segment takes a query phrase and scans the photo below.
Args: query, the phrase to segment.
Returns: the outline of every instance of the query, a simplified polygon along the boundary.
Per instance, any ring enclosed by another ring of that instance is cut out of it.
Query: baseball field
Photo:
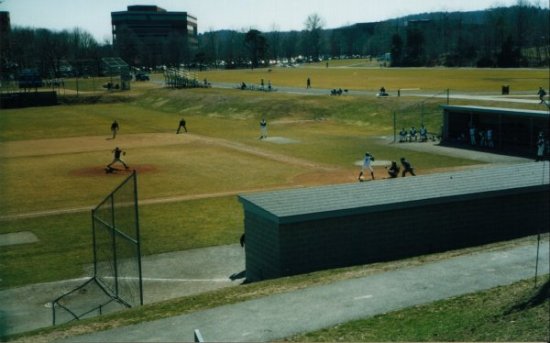
[[[67,88],[59,92],[61,102],[70,103],[56,106],[2,110],[0,117],[0,179],[3,197],[0,206],[0,234],[30,231],[38,237],[38,243],[8,246],[0,251],[0,288],[79,276],[83,266],[91,261],[91,236],[89,210],[98,203],[128,174],[124,171],[106,175],[103,168],[113,160],[112,151],[117,146],[127,153],[123,158],[131,169],[137,170],[144,254],[151,254],[237,242],[243,229],[242,211],[235,194],[254,191],[356,181],[358,170],[356,164],[368,150],[380,161],[390,161],[406,155],[420,174],[480,163],[462,159],[407,150],[393,143],[393,114],[397,116],[397,127],[419,127],[422,121],[430,132],[437,132],[441,124],[440,106],[446,100],[429,97],[447,88],[473,92],[498,93],[500,85],[507,83],[516,95],[536,97],[535,91],[547,76],[544,70],[409,69],[399,70],[364,67],[366,61],[351,60],[336,67],[317,66],[230,71],[209,71],[200,73],[199,78],[207,78],[209,82],[252,83],[269,77],[273,84],[304,88],[306,78],[311,76],[313,88],[331,89],[337,84],[346,89],[375,90],[382,84],[389,90],[414,87],[425,91],[426,97],[319,96],[226,89],[164,89],[161,74],[153,75],[153,81],[146,83],[133,82],[131,91],[109,93],[101,88],[101,80],[80,80],[80,89],[86,89],[86,81],[97,88],[75,94],[67,80]],[[263,117],[268,121],[268,140],[259,140],[259,122]],[[178,123],[182,117],[186,119],[189,132],[176,134]],[[113,120],[119,121],[120,130],[116,138],[111,138],[110,125]],[[385,177],[384,162],[376,167],[376,176]],[[457,100],[452,103],[473,103],[467,100]],[[536,105],[522,105],[536,109]]]
[[[315,89],[339,88],[365,92],[361,95],[345,94],[341,96],[298,94],[279,91],[264,92],[217,88],[173,89],[164,87],[162,74],[154,74],[150,82],[134,82],[130,91],[107,91],[101,88],[102,79],[79,80],[79,93],[73,87],[77,80],[66,80],[64,89],[58,93],[61,104],[57,106],[5,109],[0,112],[0,234],[31,232],[37,239],[35,243],[4,245],[0,251],[0,289],[84,276],[86,267],[92,260],[90,211],[133,170],[137,170],[143,255],[147,255],[237,243],[243,230],[243,213],[235,195],[257,191],[340,183],[357,182],[358,162],[368,150],[376,157],[375,174],[378,179],[386,177],[385,165],[404,156],[412,162],[418,175],[477,165],[478,161],[412,150],[393,142],[394,117],[398,128],[424,125],[436,135],[441,125],[441,106],[446,99],[432,96],[446,91],[473,94],[500,94],[501,85],[510,85],[511,96],[536,100],[536,89],[548,83],[547,71],[534,69],[383,69],[361,60],[335,62],[328,68],[323,64],[291,68],[199,72],[198,77],[213,83],[259,84],[261,79],[268,80],[276,87],[305,88],[305,81],[309,76]],[[130,171],[119,165],[114,173],[105,173],[105,166],[112,161],[115,146],[127,153],[122,156]],[[504,107],[497,101],[480,103],[474,100],[453,100],[453,104],[469,104]],[[260,139],[259,121],[264,117],[268,123],[268,139]],[[389,98],[379,98],[373,95],[382,85],[393,94]],[[395,96],[396,89],[416,89],[417,96]],[[118,135],[113,139],[109,128],[114,119],[121,125]],[[185,118],[188,132],[176,134],[180,118]],[[515,107],[541,109],[535,104],[511,104]]]

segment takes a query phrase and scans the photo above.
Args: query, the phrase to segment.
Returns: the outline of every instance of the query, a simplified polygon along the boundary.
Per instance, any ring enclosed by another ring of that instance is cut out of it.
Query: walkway
[[[472,94],[451,92],[448,99],[459,100],[491,101],[530,104],[539,104],[540,102],[535,93],[533,96],[517,95],[483,94]],[[289,94],[308,95],[330,95],[330,89],[314,88],[305,89],[307,88],[277,86],[275,91]],[[439,94],[435,95],[434,92],[429,92],[421,90],[403,92],[403,96],[409,96],[425,98],[429,98],[434,97],[443,99],[447,99],[447,94]],[[367,96],[376,97],[377,91],[361,90],[348,90],[345,94],[357,96]],[[236,83],[212,82],[212,88],[234,89],[238,88]],[[541,109],[544,110],[548,108],[541,104]],[[390,94],[390,97],[395,97],[395,95]],[[547,102],[547,106],[550,106]]]
[[[536,245],[532,243],[521,247],[474,254],[378,274],[290,292],[174,317],[77,337],[70,338],[70,342],[124,342],[147,341],[157,342],[192,341],[194,329],[199,329],[205,341],[230,341],[234,342],[279,340],[298,333],[315,330],[353,320],[468,293],[475,292],[533,277],[535,273]],[[547,242],[541,244],[539,275],[549,272],[549,246]]]

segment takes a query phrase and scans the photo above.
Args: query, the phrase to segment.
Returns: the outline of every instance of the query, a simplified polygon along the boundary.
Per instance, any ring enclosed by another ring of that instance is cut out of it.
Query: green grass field
[[[380,160],[395,160],[404,155],[412,161],[419,174],[478,164],[474,161],[411,151],[390,142],[393,132],[393,113],[398,112],[398,127],[418,126],[422,118],[430,131],[437,131],[441,123],[440,106],[444,100],[401,97],[389,99],[347,96],[343,97],[313,96],[216,89],[166,89],[155,83],[133,83],[131,92],[108,92],[101,89],[101,80],[79,80],[79,96],[71,92],[76,82],[66,80],[67,93],[59,96],[64,105],[4,110],[0,111],[0,234],[31,230],[38,238],[38,243],[7,246],[0,249],[0,289],[82,276],[86,265],[92,261],[90,210],[121,181],[126,175],[106,175],[102,168],[112,160],[111,150],[117,145],[127,152],[126,163],[138,169],[140,216],[144,255],[236,243],[243,230],[243,213],[235,195],[245,192],[338,183],[355,182],[358,170],[354,164],[368,150]],[[335,62],[328,69],[322,64],[298,68],[245,71],[210,71],[199,74],[210,81],[236,83],[242,82],[259,83],[260,77],[280,86],[305,87],[305,79],[310,75],[314,87],[376,90],[382,85],[389,89],[415,87],[434,92],[447,89],[475,92],[498,92],[502,83],[519,92],[533,92],[548,79],[547,72],[539,70],[405,69],[364,68],[367,61]],[[263,116],[269,121],[269,137],[282,137],[294,143],[278,144],[259,140],[259,121]],[[109,125],[116,118],[122,127],[115,141],[110,138]],[[175,134],[180,117],[187,119],[188,134]],[[165,199],[165,203],[148,205],[146,200]],[[386,172],[380,166],[375,172],[381,176]],[[75,210],[70,213],[54,213],[66,209]]]
[[[40,242],[30,246],[10,246],[0,252],[0,257],[10,256],[9,263],[1,263],[0,274],[12,276],[0,281],[0,288],[79,275],[78,267],[89,261],[89,256],[81,253],[81,246],[68,244],[43,223],[45,218],[7,219],[27,213],[93,207],[120,182],[123,176],[102,174],[102,168],[112,160],[111,150],[117,145],[127,151],[126,162],[145,172],[138,174],[140,200],[185,197],[185,204],[204,198],[215,207],[220,218],[232,218],[231,233],[197,240],[196,246],[183,239],[179,243],[144,245],[145,251],[151,254],[200,246],[234,243],[242,230],[242,213],[234,195],[224,200],[232,206],[216,206],[218,193],[222,197],[254,190],[336,183],[354,182],[358,170],[354,163],[368,150],[383,160],[394,160],[406,154],[419,173],[429,173],[441,168],[463,167],[477,162],[405,150],[379,137],[393,137],[393,113],[397,112],[398,127],[418,126],[422,119],[430,131],[437,131],[441,123],[440,106],[443,99],[401,98],[381,99],[357,96],[331,97],[216,89],[198,89],[178,90],[162,88],[160,84],[134,82],[131,92],[109,92],[104,90],[102,94],[60,96],[68,105],[2,110],[0,117],[0,180],[4,197],[0,205],[1,233],[16,232],[31,226],[40,231]],[[280,78],[282,84],[298,85],[305,76],[314,73],[321,87],[329,87],[334,79],[349,80],[349,87],[361,85],[349,76],[357,73],[359,78],[382,77],[384,81],[413,79],[434,84],[451,78],[460,79],[460,87],[471,85],[471,92],[481,87],[493,87],[505,80],[518,80],[514,87],[527,90],[538,84],[544,72],[538,70],[386,69],[349,67],[366,62],[353,60],[327,69],[323,65],[272,70],[213,71],[200,74],[212,80],[237,82],[243,78],[258,79],[266,73]],[[60,250],[79,251],[72,267],[57,268],[52,274],[28,272],[29,277],[18,277],[17,259],[28,256],[47,241],[53,261]],[[166,216],[164,207],[143,206],[143,233],[161,236],[177,227],[184,237],[187,229],[173,216]],[[88,235],[88,212],[59,216],[58,230]],[[274,144],[258,140],[258,122],[263,116],[269,121],[269,135],[291,140],[294,144]],[[180,117],[186,117],[190,134],[174,135]],[[109,125],[115,119],[119,121],[122,129],[115,141],[110,139]],[[203,232],[219,231],[216,225],[205,222]],[[201,212],[193,212],[193,223],[201,223]],[[450,81],[439,88],[450,87]],[[63,275],[65,269],[72,271]]]
[[[270,80],[273,86],[306,87],[306,79],[310,77],[312,87],[330,89],[335,88],[376,91],[383,86],[389,91],[395,92],[399,89],[408,89],[415,88],[436,93],[448,89],[455,91],[482,92],[500,92],[502,85],[509,85],[512,92],[531,92],[535,95],[539,86],[544,86],[548,84],[548,76],[547,71],[540,69],[480,69],[458,68],[392,68],[364,67],[360,61],[351,60],[349,65],[342,62],[333,62],[336,66],[326,68],[324,63],[308,65],[302,68],[263,68],[245,71],[239,70],[208,71],[200,73],[201,79],[206,78],[212,82],[226,82],[238,84],[243,81],[249,84],[260,84],[260,79]]]

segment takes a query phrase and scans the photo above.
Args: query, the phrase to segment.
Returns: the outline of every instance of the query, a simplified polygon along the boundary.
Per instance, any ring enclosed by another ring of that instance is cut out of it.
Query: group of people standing
[[[387,171],[390,178],[397,178],[401,170],[401,176],[405,177],[407,173],[413,176],[416,176],[414,169],[409,161],[405,157],[401,157],[400,161],[401,165],[401,168],[398,166],[396,160],[391,162],[390,166],[386,166]],[[365,181],[364,180],[364,173],[368,170],[371,175],[371,179],[375,180],[374,171],[372,164],[375,160],[375,156],[368,152],[366,152],[364,157],[361,170],[357,179],[361,182]]]
[[[470,125],[469,129],[470,145],[474,146],[478,145],[481,147],[485,147],[494,148],[494,134],[492,128],[487,128],[486,130],[482,129],[478,130],[474,125]]]
[[[424,125],[421,125],[420,129],[418,130],[414,126],[409,130],[408,131],[404,128],[399,132],[399,136],[400,138],[399,142],[401,143],[406,142],[411,142],[415,141],[415,142],[419,141],[419,136],[420,138],[420,142],[424,142],[428,141],[428,132]]]

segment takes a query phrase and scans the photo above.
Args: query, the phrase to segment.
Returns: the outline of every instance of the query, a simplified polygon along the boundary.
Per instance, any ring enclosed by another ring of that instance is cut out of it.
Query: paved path
[[[153,255],[143,257],[142,262],[144,297],[144,304],[155,303],[179,297],[192,295],[225,287],[231,287],[239,285],[243,280],[239,279],[231,280],[231,275],[240,273],[245,269],[244,251],[239,244],[234,244]],[[0,333],[13,334],[24,332],[52,325],[52,316],[51,301],[81,285],[89,279],[89,276],[75,279],[29,285],[10,289],[0,290]],[[92,287],[86,287],[88,296],[98,296],[94,300],[81,295],[77,302],[67,305],[79,314],[84,313],[90,309],[90,303],[97,304],[104,298],[103,293]],[[56,313],[58,324],[73,319],[65,312],[60,310]],[[121,306],[110,306],[104,313],[122,310]],[[86,275],[92,275],[91,266],[87,266]],[[95,312],[88,316],[96,316]]]
[[[71,342],[77,342],[193,341],[193,329],[199,329],[205,341],[263,341],[278,340],[302,332],[311,331],[349,321],[416,305],[508,284],[535,276],[536,243],[514,248],[474,254],[378,274],[356,279],[341,281],[330,284],[272,296],[155,321],[72,338]],[[539,274],[549,273],[549,244],[545,241],[541,246],[539,261]]]
[[[490,101],[507,102],[529,104],[538,104],[541,102],[536,95],[526,96],[524,94],[506,95],[502,95],[497,93],[493,94],[475,94],[451,92],[448,97],[450,99],[457,99],[483,101]],[[331,89],[313,88],[286,87],[281,86],[275,88],[277,92],[302,95],[330,95]],[[402,96],[411,96],[424,98],[437,97],[435,98],[447,99],[447,94],[440,93],[436,94],[423,90],[418,89],[413,91],[406,91],[402,92]],[[377,91],[361,90],[349,90],[343,95],[366,96],[376,97]],[[211,82],[212,88],[237,89],[239,84],[235,83]],[[541,110],[546,110],[547,108],[543,105],[541,105]],[[390,97],[395,97],[397,94],[390,94]],[[546,105],[550,107],[549,103]],[[246,90],[250,91],[254,90]]]

